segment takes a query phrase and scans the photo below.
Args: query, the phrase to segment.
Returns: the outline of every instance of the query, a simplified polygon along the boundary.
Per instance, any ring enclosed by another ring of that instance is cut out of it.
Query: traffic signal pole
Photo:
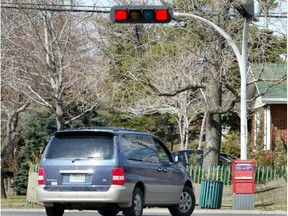
[[[248,41],[248,30],[250,21],[246,20],[245,18],[243,31],[242,46],[242,56],[241,63],[242,71],[243,75],[241,75],[241,87],[240,110],[241,113],[240,122],[241,127],[240,132],[240,141],[241,145],[240,152],[240,159],[243,160],[247,160],[247,145],[248,141],[247,140],[248,133],[247,128],[247,71]],[[242,79],[246,79],[243,82]]]

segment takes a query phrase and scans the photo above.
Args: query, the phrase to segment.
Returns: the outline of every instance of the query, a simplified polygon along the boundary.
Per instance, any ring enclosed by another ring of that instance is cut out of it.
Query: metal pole
[[[242,45],[242,49],[241,72],[242,70],[241,77],[241,96],[240,105],[241,103],[240,112],[240,116],[241,126],[240,131],[241,135],[240,139],[241,143],[241,150],[240,159],[243,160],[247,160],[247,109],[247,65],[248,45],[248,30],[250,21],[246,19],[245,19],[243,31]]]

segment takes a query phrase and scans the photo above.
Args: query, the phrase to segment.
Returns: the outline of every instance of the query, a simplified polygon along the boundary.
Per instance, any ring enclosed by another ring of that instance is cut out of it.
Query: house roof
[[[273,64],[259,65],[261,64],[251,67],[252,76],[254,81],[256,81],[255,85],[256,89],[256,94],[265,94],[256,99],[255,105],[254,103],[254,108],[262,106],[266,104],[287,104],[287,65],[283,64]]]

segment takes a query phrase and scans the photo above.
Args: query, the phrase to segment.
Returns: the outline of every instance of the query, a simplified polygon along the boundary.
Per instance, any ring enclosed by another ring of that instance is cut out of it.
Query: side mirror
[[[175,163],[181,163],[183,160],[182,156],[178,155],[177,154],[174,158]]]
[[[179,163],[179,156],[175,156],[174,159],[175,163]]]

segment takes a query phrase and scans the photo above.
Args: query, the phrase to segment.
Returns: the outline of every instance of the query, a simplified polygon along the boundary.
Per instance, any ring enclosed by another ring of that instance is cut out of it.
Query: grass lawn
[[[7,193],[7,199],[1,199],[1,209],[18,208],[41,208],[43,207],[39,204],[34,204],[30,203],[26,200],[26,196],[25,195],[23,196],[14,195],[12,190],[9,190]]]

